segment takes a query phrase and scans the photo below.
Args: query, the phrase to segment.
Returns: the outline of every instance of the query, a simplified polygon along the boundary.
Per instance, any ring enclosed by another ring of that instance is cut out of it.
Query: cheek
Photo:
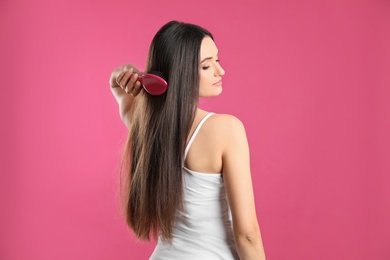
[[[207,69],[209,70],[201,70],[199,76],[200,74],[199,82],[202,82],[204,84],[210,81],[210,79],[212,76],[212,74],[211,69]]]
[[[206,73],[202,72],[204,73],[201,72],[200,74],[199,81],[199,88],[203,88],[201,87],[204,86],[206,84],[207,80],[204,74]]]
[[[200,75],[199,82],[199,95],[202,96],[205,94],[206,87],[205,84],[206,86],[206,81],[204,75],[202,75],[204,76]]]

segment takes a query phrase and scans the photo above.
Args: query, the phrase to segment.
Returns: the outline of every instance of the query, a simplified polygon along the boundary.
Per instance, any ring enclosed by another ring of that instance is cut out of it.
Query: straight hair
[[[150,240],[151,234],[155,240],[160,233],[164,241],[172,242],[172,230],[178,211],[184,210],[183,199],[183,192],[182,169],[184,162],[184,152],[187,140],[196,112],[199,96],[199,74],[200,52],[202,40],[206,37],[213,38],[210,32],[199,26],[175,21],[171,21],[163,26],[153,38],[149,51],[145,72],[158,71],[163,73],[168,83],[168,89],[164,94],[157,96],[150,95],[143,91],[135,98],[135,102],[131,112],[131,124],[122,164],[123,174],[121,184],[126,222],[139,240]]]

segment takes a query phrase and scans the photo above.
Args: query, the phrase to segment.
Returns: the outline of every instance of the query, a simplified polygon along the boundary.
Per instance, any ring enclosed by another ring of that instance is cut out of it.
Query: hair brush
[[[168,85],[165,79],[165,75],[161,72],[157,71],[151,71],[148,73],[146,73],[139,76],[137,80],[141,83],[146,92],[152,95],[160,95],[166,92]]]

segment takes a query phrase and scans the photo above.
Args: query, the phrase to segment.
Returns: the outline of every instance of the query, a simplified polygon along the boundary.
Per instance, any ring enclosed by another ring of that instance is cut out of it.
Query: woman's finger
[[[134,73],[130,79],[129,80],[128,84],[132,86],[135,86],[135,82],[136,83],[138,79],[138,75],[139,75],[138,73]]]
[[[131,67],[130,70],[124,72],[122,77],[120,79],[118,83],[121,87],[123,90],[128,84],[128,82],[131,76],[132,76],[133,70]]]
[[[126,72],[121,72],[116,79],[116,83],[119,85],[120,85],[120,81],[121,81],[123,77]]]
[[[142,88],[141,84],[138,80],[135,84],[135,86],[131,93],[132,93],[133,96],[136,96],[141,92]]]
[[[133,74],[129,76],[131,77],[127,78],[127,82],[125,83],[124,87],[127,87],[129,90],[131,92],[135,85],[135,83],[138,77],[138,74],[136,73]]]

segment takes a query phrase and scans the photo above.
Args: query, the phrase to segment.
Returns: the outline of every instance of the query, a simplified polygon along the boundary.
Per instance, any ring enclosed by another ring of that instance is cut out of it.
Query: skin
[[[184,166],[194,171],[211,174],[222,173],[228,200],[231,209],[236,245],[240,259],[250,260],[254,259],[258,260],[265,259],[265,255],[256,213],[254,196],[250,171],[249,150],[245,129],[241,121],[234,116],[222,114],[215,114],[208,119],[201,128],[188,153]],[[209,97],[218,96],[222,91],[222,77],[225,73],[219,62],[218,55],[218,50],[213,40],[206,36],[202,42],[200,54],[199,74],[200,80],[199,93],[200,97]],[[110,80],[111,89],[119,105],[121,118],[129,129],[131,120],[129,111],[135,97],[141,93],[142,87],[136,80],[140,72],[135,66],[127,64],[119,67],[113,71]],[[191,130],[190,137],[200,121],[208,112],[198,108]]]
[[[222,77],[225,73],[219,62],[218,55],[218,51],[217,47],[214,42],[210,37],[205,37],[202,42],[200,53],[200,69],[199,67],[200,74],[199,97],[207,97],[218,96],[222,91]]]

